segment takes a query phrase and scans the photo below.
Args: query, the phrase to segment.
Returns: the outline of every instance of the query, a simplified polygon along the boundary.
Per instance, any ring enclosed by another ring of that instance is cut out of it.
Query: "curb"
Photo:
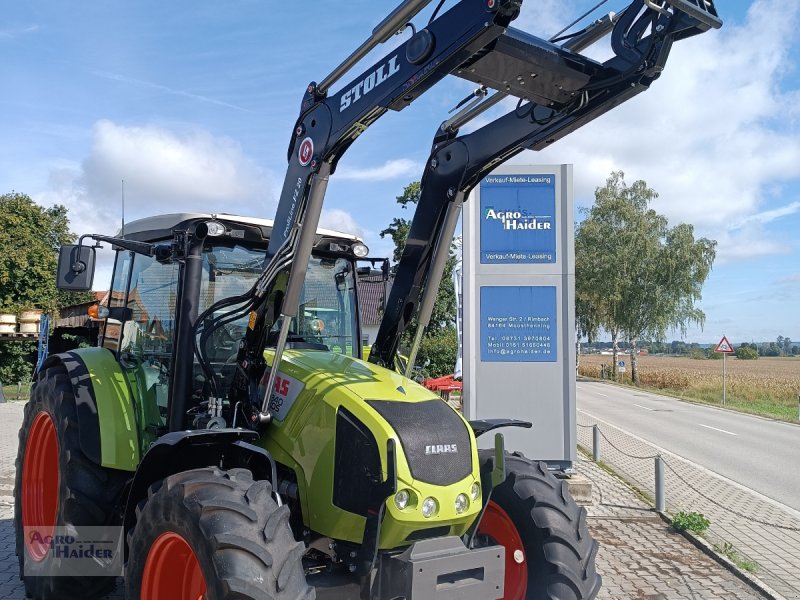
[[[673,530],[680,534],[701,551],[730,572],[754,590],[770,600],[789,600],[759,579],[741,568],[725,556],[718,553],[709,542],[687,531]],[[646,498],[638,487],[630,483],[611,465],[604,463],[608,468],[612,476],[642,499],[646,503],[652,507],[652,502]],[[653,513],[659,516],[667,525],[671,526],[672,521],[666,514],[651,508]],[[576,445],[586,452],[590,462],[598,464],[591,460],[591,453],[580,444]]]
[[[749,586],[770,600],[788,600],[787,598],[776,591],[758,578],[741,568],[726,557],[718,553],[709,542],[687,530],[673,530],[677,533],[680,534],[705,554],[732,573]],[[665,523],[671,526],[672,520],[665,514],[657,511],[657,513]]]

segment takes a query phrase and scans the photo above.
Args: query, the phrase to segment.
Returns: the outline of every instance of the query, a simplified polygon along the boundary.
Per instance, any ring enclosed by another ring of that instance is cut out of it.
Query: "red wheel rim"
[[[174,532],[166,532],[158,537],[152,544],[146,560],[142,579],[141,600],[201,600],[208,589],[206,584],[198,559],[186,540],[180,535]]]
[[[524,600],[526,596],[528,579],[527,558],[521,537],[514,523],[507,513],[495,501],[490,501],[478,527],[477,534],[487,536],[496,543],[505,547],[505,591],[503,600]]]
[[[50,546],[45,540],[53,535],[57,519],[60,476],[59,471],[59,456],[57,432],[52,418],[47,412],[41,411],[35,417],[28,433],[23,459],[23,467],[21,491],[22,517],[25,545],[29,556],[36,562],[44,561]]]

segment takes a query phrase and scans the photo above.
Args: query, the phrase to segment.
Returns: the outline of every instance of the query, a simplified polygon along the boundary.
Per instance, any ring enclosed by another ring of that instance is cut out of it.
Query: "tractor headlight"
[[[472,484],[470,492],[471,500],[476,501],[480,495],[480,487],[479,483],[476,482]]]
[[[429,518],[437,512],[438,508],[438,504],[436,500],[432,497],[428,497],[422,502],[421,509],[422,514],[425,518]]]
[[[365,258],[369,253],[369,248],[362,243],[357,243],[352,246],[352,250],[355,256],[359,258]]]
[[[465,494],[459,494],[455,500],[455,509],[457,514],[462,514],[469,506],[469,500]]]
[[[395,494],[394,501],[396,507],[401,510],[405,509],[408,505],[410,500],[410,495],[408,490],[400,490]]]
[[[208,230],[208,236],[215,237],[220,236],[225,234],[226,230],[225,226],[223,224],[216,221],[210,221],[206,223]]]

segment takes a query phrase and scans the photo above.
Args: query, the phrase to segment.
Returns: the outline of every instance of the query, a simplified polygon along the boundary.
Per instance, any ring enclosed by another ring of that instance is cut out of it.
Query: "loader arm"
[[[295,316],[329,178],[342,155],[355,139],[388,110],[401,110],[460,65],[491,51],[491,46],[518,14],[523,0],[461,0],[417,32],[408,40],[333,94],[328,94],[329,89],[371,50],[405,27],[432,0],[406,0],[373,30],[372,36],[319,84],[311,82],[306,89],[288,150],[288,165],[261,276],[251,291],[244,295],[219,301],[193,320],[195,351],[213,387],[214,377],[209,366],[204,362],[200,348],[214,330],[231,319],[249,315],[249,325],[237,358],[239,368],[227,394],[230,399],[261,408],[260,414],[253,412],[253,425],[270,421],[266,408],[268,395],[261,392],[272,388],[277,369],[272,369],[265,388],[259,385],[265,366],[263,352],[271,327],[283,316],[282,326],[275,342],[275,363],[279,364],[288,335],[290,319]],[[170,431],[183,429],[182,417],[188,407],[185,399],[176,398],[170,414]],[[273,290],[278,274],[289,270],[288,283],[276,295]],[[213,389],[213,396],[223,396],[225,391]]]
[[[636,0],[621,14],[601,20],[560,46],[510,29],[497,41],[493,53],[465,69],[459,76],[484,84],[498,85],[498,80],[506,78],[501,92],[463,111],[442,125],[437,132],[421,182],[421,193],[376,339],[368,360],[389,367],[393,364],[402,336],[415,314],[419,315],[415,340],[409,353],[408,366],[412,369],[423,330],[428,324],[463,202],[473,188],[498,165],[526,149],[540,150],[647,89],[664,68],[673,42],[721,25],[711,2],[704,5],[708,19],[702,20],[692,11],[684,12],[681,1],[654,4],[645,0]],[[469,134],[459,136],[457,129],[507,96],[518,96],[517,108]],[[601,64],[577,53],[609,33],[615,56]]]

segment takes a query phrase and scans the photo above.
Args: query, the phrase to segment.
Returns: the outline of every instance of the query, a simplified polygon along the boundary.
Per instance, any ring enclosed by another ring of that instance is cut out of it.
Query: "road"
[[[800,512],[800,426],[701,405],[693,404],[663,396],[603,383],[582,381],[577,383],[577,404],[578,410],[638,436],[653,444],[683,457]]]

